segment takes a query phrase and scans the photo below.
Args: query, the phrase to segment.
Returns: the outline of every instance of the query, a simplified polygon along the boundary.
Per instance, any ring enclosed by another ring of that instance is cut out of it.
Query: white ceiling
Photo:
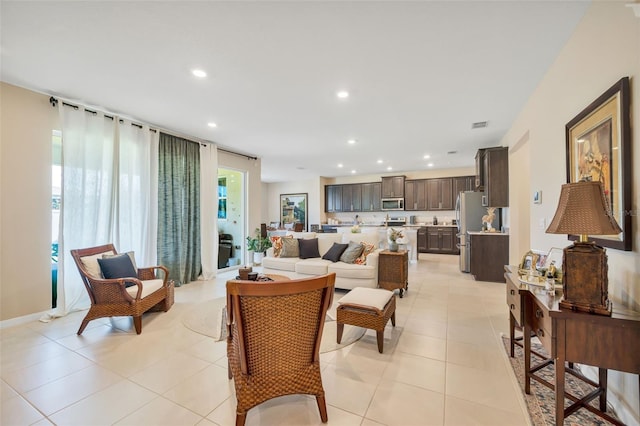
[[[427,169],[426,153],[434,169],[472,166],[477,148],[497,145],[570,36],[590,3],[583,1],[352,1],[255,1],[83,2],[49,1],[4,1],[0,2],[1,34],[1,77],[3,81],[129,117],[179,133],[214,142],[221,147],[262,158],[262,181],[270,182],[349,175],[352,169],[359,174],[385,174],[389,165],[396,172]],[[209,74],[204,80],[191,76],[191,69],[200,67]],[[342,89],[350,91],[348,100],[338,100],[335,93]],[[471,130],[472,122],[488,121],[488,128]],[[206,125],[211,120],[219,125],[214,130]]]

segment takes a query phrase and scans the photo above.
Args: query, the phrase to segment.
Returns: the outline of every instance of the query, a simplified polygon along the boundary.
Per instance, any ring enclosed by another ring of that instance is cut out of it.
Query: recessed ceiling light
[[[377,160],[378,165],[379,164],[382,164],[384,162],[382,161],[384,160],[381,159]]]
[[[339,168],[342,168],[343,166],[344,165],[340,163],[336,166]]]
[[[356,170],[351,170],[351,173],[354,174],[356,173]]]
[[[427,165],[428,167],[432,167],[435,165],[432,163],[428,163]]]
[[[212,128],[216,128],[217,126],[218,125],[214,122],[210,122],[209,121],[208,126]]]
[[[423,158],[424,159],[429,159],[430,157],[430,155],[426,154],[428,155],[424,155]]]
[[[391,171],[392,169],[391,165],[390,167],[389,165],[387,168],[388,171]]]
[[[347,141],[349,145],[350,144],[353,145],[354,143],[355,145],[356,141],[355,139],[351,139]]]
[[[337,97],[341,99],[345,99],[349,97],[349,92],[347,91],[338,91],[336,94]]]
[[[193,69],[192,72],[193,75],[199,78],[203,78],[207,76],[207,74],[204,70],[198,69]]]

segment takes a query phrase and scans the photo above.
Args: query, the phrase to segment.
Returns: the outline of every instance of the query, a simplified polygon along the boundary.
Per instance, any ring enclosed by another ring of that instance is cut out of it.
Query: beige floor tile
[[[385,426],[381,423],[379,423],[369,419],[366,418],[362,420],[361,426]]]
[[[397,382],[383,380],[378,387],[371,405],[367,411],[365,417],[382,424],[403,426],[414,425],[442,425],[444,418],[444,405],[445,399],[444,394]]]
[[[496,372],[505,376],[508,372],[509,366],[505,365],[501,354],[502,348],[498,348],[494,346],[480,345],[449,340],[447,343],[447,353],[446,360],[447,362],[477,369]]]
[[[129,377],[130,380],[141,385],[148,389],[160,394],[168,390],[188,378],[196,374],[210,365],[210,363],[183,353],[177,353],[155,363],[135,374]]]
[[[0,423],[4,426],[19,426],[32,424],[44,418],[44,416],[25,400],[20,396],[15,396],[5,400],[3,399],[0,404]]]
[[[78,335],[74,332],[69,335],[60,338],[56,340],[59,343],[72,350],[76,350],[95,344],[102,342],[106,339],[109,339],[111,335],[125,336],[123,331],[106,324],[98,324],[93,327],[88,327],[83,331],[82,335]]]
[[[395,352],[383,375],[383,379],[391,381],[396,381],[441,393],[444,393],[445,387],[445,381],[446,363],[438,360],[400,352]]]
[[[110,371],[95,365],[93,365],[84,369],[60,379],[52,382],[26,393],[24,397],[46,415],[52,414],[91,395],[116,383],[122,380],[122,377]]]
[[[73,353],[63,346],[49,340],[46,343],[40,344],[32,348],[23,348],[19,350],[10,352],[3,352],[0,361],[0,373],[3,377],[7,373],[28,367],[55,357],[66,355]]]
[[[123,419],[115,423],[115,425],[125,426],[129,425],[134,426],[145,424],[173,426],[176,425],[194,425],[199,423],[203,418],[189,410],[161,397],[158,397],[140,409],[127,416]]]
[[[213,363],[223,358],[226,363],[226,353],[227,347],[226,340],[224,341],[217,342],[211,338],[206,338],[193,345],[186,347],[180,351],[208,362]]]
[[[479,426],[483,425],[504,426],[523,426],[531,424],[526,417],[513,412],[505,411],[497,408],[489,407],[450,396],[446,398],[445,409],[445,426]]]
[[[219,426],[218,424],[206,418],[203,418],[201,421],[196,424],[196,426]]]
[[[396,352],[398,351],[423,357],[444,361],[446,358],[446,340],[433,337],[416,334],[405,331],[400,342],[398,344],[396,348]]]
[[[18,395],[18,393],[12,388],[3,380],[1,380],[0,383],[0,400],[3,401],[9,399]]]
[[[142,387],[127,380],[123,380],[80,401],[50,416],[50,420],[59,425],[110,425],[139,409],[154,399],[157,395]]]
[[[228,379],[227,369],[212,365],[183,381],[170,389],[163,394],[164,397],[202,416],[206,416],[228,398],[232,395],[233,387],[233,381]]]
[[[376,389],[376,384],[369,383],[335,374],[324,374],[322,379],[326,397],[326,400],[328,404],[359,416],[363,416],[368,408]]]

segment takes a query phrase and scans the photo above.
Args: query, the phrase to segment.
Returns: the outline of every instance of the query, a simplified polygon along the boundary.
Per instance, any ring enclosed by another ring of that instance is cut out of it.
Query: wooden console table
[[[392,252],[388,250],[384,250],[379,253],[378,266],[378,286],[385,289],[392,290],[399,289],[401,299],[403,296],[403,292],[408,289],[408,252],[405,250],[400,250],[396,252]]]
[[[532,378],[555,391],[556,407],[556,425],[560,426],[564,424],[564,418],[581,408],[585,408],[614,424],[621,425],[620,421],[606,414],[607,369],[611,369],[640,375],[640,312],[617,310],[615,304],[612,317],[585,313],[561,310],[557,306],[563,293],[557,290],[555,295],[547,295],[543,288],[519,283],[517,271],[517,267],[507,266],[505,276],[507,283],[507,301],[510,311],[510,336],[511,356],[513,356],[514,330],[517,325],[523,326],[523,336],[536,335],[552,357],[532,367],[531,358],[531,338],[523,338],[525,365],[525,393],[530,394],[530,382]],[[565,392],[565,373],[569,373],[596,387],[594,391],[581,398]],[[599,373],[598,383],[593,382],[573,369],[573,362],[598,367]],[[536,375],[537,371],[552,363],[555,369],[554,383],[549,383]],[[599,397],[599,408],[592,407],[588,402]],[[574,402],[569,407],[564,408],[565,397]]]

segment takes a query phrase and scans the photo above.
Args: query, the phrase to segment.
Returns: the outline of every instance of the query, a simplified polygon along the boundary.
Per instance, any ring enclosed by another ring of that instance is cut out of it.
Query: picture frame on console
[[[613,216],[623,230],[620,234],[603,236],[588,236],[600,246],[628,251],[632,250],[631,203],[630,100],[629,77],[623,77],[570,121],[566,125],[566,150],[567,184],[583,180],[601,181]],[[570,235],[569,239],[576,240],[578,235]]]
[[[280,194],[280,224],[286,229],[294,229],[294,224],[301,223],[304,231],[308,230],[308,208],[307,203],[308,197],[308,193],[298,193],[296,194]]]

